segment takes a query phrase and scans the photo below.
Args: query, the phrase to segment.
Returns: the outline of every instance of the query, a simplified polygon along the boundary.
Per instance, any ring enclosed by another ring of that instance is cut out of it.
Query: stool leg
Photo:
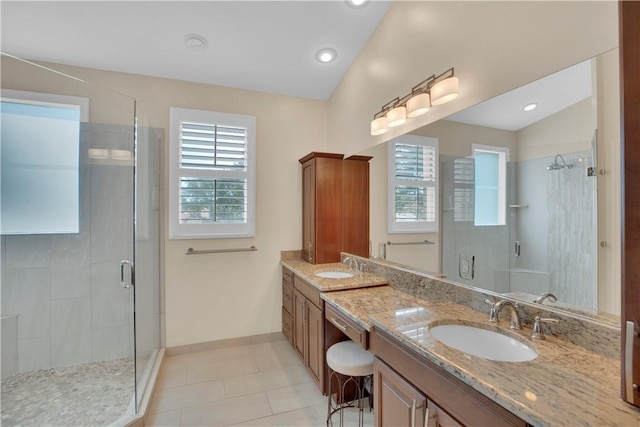
[[[331,426],[332,427],[333,426],[331,418],[332,412],[332,384],[334,375],[334,371],[330,368],[329,369],[329,374],[328,395],[328,402],[327,419],[326,421],[327,427]]]

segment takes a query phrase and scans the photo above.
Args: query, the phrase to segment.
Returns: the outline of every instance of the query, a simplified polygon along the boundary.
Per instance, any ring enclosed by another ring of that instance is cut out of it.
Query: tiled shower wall
[[[133,352],[133,330],[132,326],[133,298],[132,290],[124,289],[119,284],[119,261],[132,258],[133,226],[133,170],[131,161],[97,160],[88,158],[88,148],[133,150],[133,129],[129,126],[123,126],[83,123],[81,127],[80,156],[80,230],[79,234],[2,236],[2,315],[18,315],[17,343],[2,341],[2,347],[18,345],[18,372],[131,356]]]
[[[455,221],[451,202],[456,184],[453,175],[452,157],[441,155],[442,191],[442,260],[443,272],[454,281],[499,292],[525,292],[530,294],[553,293],[562,304],[583,309],[595,309],[597,293],[596,284],[596,272],[595,187],[597,178],[587,176],[586,168],[593,165],[593,154],[589,151],[564,154],[565,161],[575,166],[569,169],[546,170],[555,157],[548,157],[509,164],[508,205],[524,206],[519,208],[509,208],[507,219],[511,223],[505,226],[477,227],[471,221]],[[459,255],[473,256],[475,260],[475,273],[472,279],[459,276]],[[520,244],[520,256],[515,258],[514,243],[517,239]],[[513,286],[516,282],[527,289]]]

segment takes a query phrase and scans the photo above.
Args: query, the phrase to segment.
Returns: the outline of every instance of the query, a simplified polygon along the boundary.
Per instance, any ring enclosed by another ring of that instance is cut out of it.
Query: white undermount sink
[[[353,274],[347,272],[339,271],[323,271],[325,272],[319,272],[314,274],[317,276],[323,278],[337,279],[341,279],[353,277]]]
[[[434,338],[446,345],[454,348],[465,353],[486,359],[497,361],[518,362],[530,361],[536,358],[538,354],[535,349],[518,340],[503,334],[482,328],[467,325],[455,324],[442,324],[431,327],[429,331]]]

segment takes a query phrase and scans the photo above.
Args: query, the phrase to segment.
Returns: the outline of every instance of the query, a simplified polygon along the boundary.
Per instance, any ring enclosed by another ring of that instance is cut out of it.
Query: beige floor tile
[[[271,427],[325,427],[326,425],[324,417],[319,416],[315,410],[311,407],[305,407],[297,410],[257,419],[235,425],[240,426]]]
[[[209,382],[159,389],[155,392],[150,410],[151,413],[158,412],[162,412],[185,407],[197,405],[220,400],[224,398],[224,385],[222,381],[212,381]]]
[[[186,381],[187,384],[209,381],[248,374],[257,373],[258,369],[255,359],[253,357],[249,358],[245,356],[240,358],[220,362],[200,363],[195,363],[191,366],[187,368]]]
[[[303,366],[302,362],[291,346],[289,348],[273,352],[266,352],[255,356],[258,367],[260,371],[265,371],[279,369],[286,369],[286,368]]]
[[[174,410],[149,414],[145,422],[145,427],[168,427],[179,426],[181,417],[182,409],[176,409]]]
[[[272,413],[265,393],[259,393],[251,395],[228,399],[203,405],[182,409],[181,426],[226,426],[265,417],[272,415]]]
[[[326,414],[327,404],[327,398],[320,393],[315,383],[311,382],[300,384],[294,386],[281,388],[267,391],[267,396],[274,414],[278,414],[312,406],[324,407]]]
[[[152,414],[147,418],[147,426],[181,425],[191,425],[206,426],[227,425],[322,427],[326,425],[327,398],[321,394],[291,346],[286,340],[277,340],[272,342],[256,343],[167,357],[163,362],[155,395],[151,407]],[[345,415],[345,426],[356,426],[358,421],[357,409],[348,409]],[[365,410],[365,426],[373,426],[373,413]],[[338,415],[334,415],[334,425],[338,426]]]
[[[165,388],[183,385],[187,384],[187,367],[174,365],[165,368],[164,363],[159,373],[158,378],[156,381],[156,388]]]
[[[275,370],[228,378],[224,379],[225,397],[233,397],[251,394],[283,387],[287,387],[309,381],[309,377],[303,369],[289,368],[291,369]]]

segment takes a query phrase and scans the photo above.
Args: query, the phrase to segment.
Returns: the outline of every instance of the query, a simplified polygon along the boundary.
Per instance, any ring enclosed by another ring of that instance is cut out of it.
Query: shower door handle
[[[519,241],[515,241],[514,250],[514,254],[516,258],[520,257],[520,243]]]
[[[131,262],[127,260],[123,260],[120,264],[120,283],[123,288],[128,289],[134,287],[134,270],[133,266]],[[128,281],[125,280],[125,266],[129,265],[129,274]]]

